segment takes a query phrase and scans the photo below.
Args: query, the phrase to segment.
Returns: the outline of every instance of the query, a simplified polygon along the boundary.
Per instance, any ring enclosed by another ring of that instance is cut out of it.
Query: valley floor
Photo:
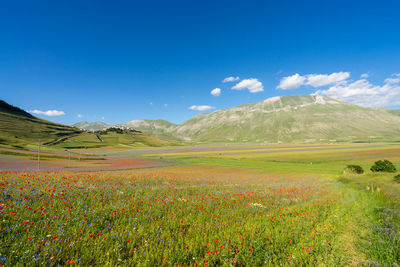
[[[64,152],[58,153],[45,151],[42,166],[54,166],[55,172],[0,172],[1,221],[0,226],[0,262],[7,265],[58,264],[77,263],[87,265],[176,265],[188,266],[209,264],[230,266],[291,265],[359,266],[364,265],[386,266],[400,264],[400,184],[393,180],[394,173],[373,173],[368,168],[378,159],[389,159],[400,169],[400,143],[376,144],[281,145],[267,146],[238,145],[234,146],[216,145],[193,147],[129,150],[100,150],[72,151],[72,157]],[[0,155],[0,166],[15,170],[30,166],[35,169],[35,154],[22,151],[1,150]],[[365,170],[365,174],[353,174],[343,171],[348,164],[358,164]],[[76,170],[93,170],[81,173]]]

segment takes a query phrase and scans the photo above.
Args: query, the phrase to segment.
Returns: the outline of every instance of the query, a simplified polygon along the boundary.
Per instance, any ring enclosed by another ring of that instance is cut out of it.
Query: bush
[[[396,169],[392,162],[391,162],[387,160],[378,160],[380,161],[376,161],[373,166],[370,167],[371,171],[376,172],[395,172],[396,170]]]
[[[362,167],[358,165],[347,165],[346,169],[345,168],[345,172],[347,170],[348,172],[353,173],[360,174],[364,173],[364,171]]]
[[[400,183],[400,174],[396,174],[398,175],[394,176],[394,180],[399,183]]]

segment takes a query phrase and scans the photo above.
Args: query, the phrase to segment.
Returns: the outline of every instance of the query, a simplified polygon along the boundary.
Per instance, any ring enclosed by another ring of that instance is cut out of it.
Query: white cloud
[[[105,119],[104,115],[103,117],[101,117],[102,120],[106,120]]]
[[[77,115],[78,118],[82,118],[84,116],[80,114]]]
[[[234,86],[231,88],[234,90],[243,90],[248,89],[251,93],[255,93],[264,91],[264,88],[262,84],[259,80],[254,78],[249,78],[251,79],[245,79],[238,83]]]
[[[149,105],[152,106],[153,104],[153,102],[150,102]]]
[[[193,105],[188,108],[191,110],[200,111],[204,111],[208,110],[213,109],[213,107],[206,105]]]
[[[222,81],[224,83],[237,81],[237,80],[241,79],[239,77],[235,77],[231,76],[226,78]]]
[[[164,107],[168,107],[168,104],[164,104]]]
[[[280,80],[280,83],[277,88],[280,89],[285,90],[292,89],[296,89],[303,85],[306,79],[306,77],[302,76],[297,73],[293,75],[285,77]]]
[[[310,74],[306,76],[307,81],[306,82],[307,85],[310,85],[314,87],[319,87],[324,86],[342,81],[346,80],[350,77],[350,73],[348,72],[336,72],[338,73],[333,73],[329,75],[323,74]]]
[[[52,116],[60,116],[65,115],[65,112],[64,111],[52,110],[44,111],[36,110],[37,109],[28,112],[39,115]]]
[[[360,77],[363,78],[369,78],[369,74],[367,73],[362,74]]]
[[[392,77],[387,78],[385,81],[385,83],[392,84],[400,83],[400,74],[393,74]]]
[[[343,81],[350,77],[350,72],[336,72],[338,73],[326,74],[309,74],[303,76],[297,73],[293,75],[285,77],[280,80],[280,83],[277,88],[284,90],[292,89],[296,89],[304,85],[309,85],[314,87],[318,87],[325,86]]]
[[[387,107],[400,105],[400,74],[395,74],[391,77],[386,79],[382,85],[375,85],[371,83],[366,79],[361,79],[354,81],[349,81],[349,80],[338,83],[325,90],[318,90],[316,93],[347,101],[360,105],[370,107]]]
[[[221,89],[220,88],[216,88],[211,91],[211,95],[215,96],[219,96],[221,93]]]

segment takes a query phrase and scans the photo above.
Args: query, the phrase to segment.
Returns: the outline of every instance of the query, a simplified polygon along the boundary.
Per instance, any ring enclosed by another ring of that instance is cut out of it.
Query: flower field
[[[210,167],[168,167],[146,170],[90,173],[44,172],[0,172],[0,264],[8,266],[41,264],[48,265],[68,264],[89,265],[197,266],[234,265],[250,266],[269,265],[303,265],[340,262],[341,256],[335,253],[338,247],[338,226],[341,220],[338,212],[343,192],[333,189],[330,183],[308,177],[273,176],[257,171]]]

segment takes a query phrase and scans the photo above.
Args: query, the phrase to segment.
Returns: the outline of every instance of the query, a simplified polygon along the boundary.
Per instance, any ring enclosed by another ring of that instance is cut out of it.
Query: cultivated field
[[[101,153],[105,165],[122,156],[124,160],[154,160],[170,165],[122,170],[87,172],[71,172],[66,168],[56,172],[0,172],[1,203],[0,238],[0,265],[61,265],[68,264],[91,265],[189,266],[202,265],[212,266],[309,265],[341,266],[346,265],[391,265],[400,263],[400,220],[399,203],[400,184],[393,180],[394,173],[373,173],[368,169],[376,160],[384,158],[393,161],[399,170],[400,144],[344,144],[340,145],[236,146],[207,146],[141,150],[99,151],[91,150],[86,163],[74,158],[68,163],[64,155],[46,160],[74,164],[93,164],[89,158]],[[362,174],[351,174],[342,172],[348,163],[361,165],[366,172]],[[12,155],[5,153],[8,160],[21,159],[22,155]],[[25,155],[24,160],[33,160]]]

